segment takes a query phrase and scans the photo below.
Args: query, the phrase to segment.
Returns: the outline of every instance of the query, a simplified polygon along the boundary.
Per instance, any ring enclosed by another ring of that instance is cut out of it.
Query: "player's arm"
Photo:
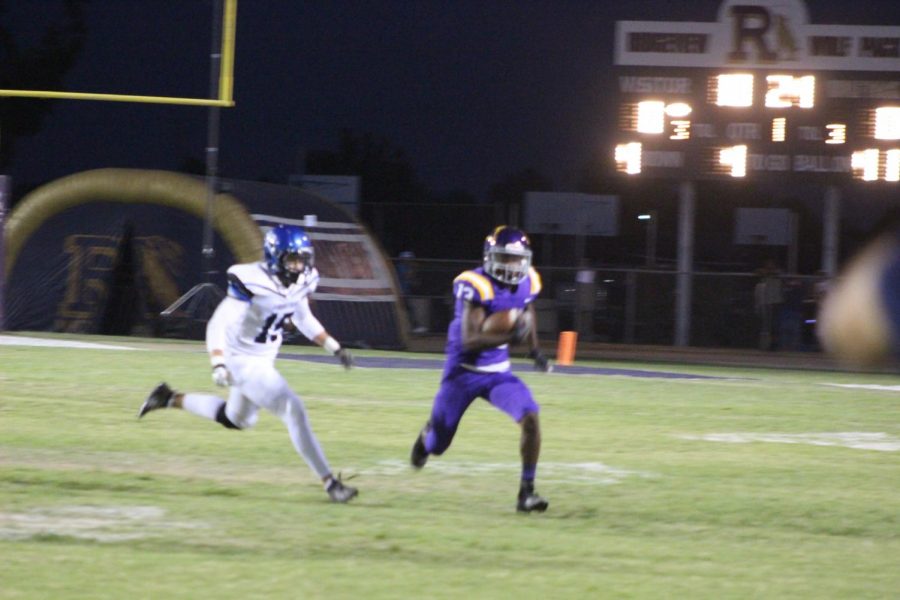
[[[533,303],[529,303],[525,310],[529,312],[531,326],[527,336],[530,349],[527,356],[533,360],[534,368],[539,371],[548,372],[552,370],[551,366],[548,359],[541,350],[538,335],[538,329],[537,314]]]
[[[297,303],[296,309],[291,319],[295,327],[306,337],[321,347],[330,354],[337,357],[345,368],[349,369],[353,364],[352,354],[347,349],[343,348],[339,342],[329,334],[325,328],[313,314],[310,308],[308,298],[305,297]]]
[[[539,342],[537,330],[537,314],[535,309],[533,303],[529,303],[524,310],[529,313],[529,320],[531,324],[524,341],[527,341],[531,351],[539,350]],[[520,316],[521,320],[524,317]]]
[[[527,336],[530,348],[528,353],[528,357],[533,360],[535,370],[546,372],[552,371],[552,367],[548,359],[543,353],[540,348],[538,334],[538,320],[537,313],[533,302],[541,291],[543,286],[541,277],[537,270],[532,266],[529,270],[528,282],[530,286],[531,295],[527,303],[526,308],[529,317],[530,329]]]
[[[482,330],[483,325],[486,318],[486,312],[483,306],[470,301],[464,301],[461,318],[461,342],[464,350],[469,351],[481,350],[515,342],[517,334],[515,328],[507,333],[489,333]]]
[[[206,344],[212,368],[212,378],[217,385],[224,386],[230,384],[230,377],[225,362],[226,334],[228,328],[233,324],[239,323],[243,318],[249,306],[249,302],[227,295],[220,303],[207,323],[206,334]]]

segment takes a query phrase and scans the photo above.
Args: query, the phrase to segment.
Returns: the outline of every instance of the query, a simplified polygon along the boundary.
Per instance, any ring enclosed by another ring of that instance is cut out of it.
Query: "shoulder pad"
[[[536,296],[541,292],[542,288],[542,280],[538,272],[534,267],[529,267],[529,276],[531,287],[530,294]]]
[[[245,263],[231,266],[227,271],[228,287],[228,294],[238,299],[248,301],[257,293],[274,289],[274,284],[265,269],[264,263]]]
[[[456,291],[460,285],[470,288],[474,290],[474,296],[472,300],[481,303],[493,300],[494,296],[494,288],[492,282],[485,276],[470,270],[462,273],[455,278],[454,283],[454,291]]]
[[[227,272],[228,288],[228,295],[237,299],[245,301],[249,301],[253,297],[253,293],[247,288],[237,275],[231,272]]]

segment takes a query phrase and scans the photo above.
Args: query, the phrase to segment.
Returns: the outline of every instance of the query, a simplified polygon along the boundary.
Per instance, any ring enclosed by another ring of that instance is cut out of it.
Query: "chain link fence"
[[[539,268],[544,289],[536,303],[541,338],[555,339],[560,331],[573,330],[579,332],[579,340],[612,343],[671,345],[675,344],[677,273],[671,270],[597,267],[585,272],[573,267]],[[818,349],[814,331],[818,300],[826,282],[819,277],[802,275],[780,275],[769,278],[769,291],[761,290],[763,278],[760,273],[720,272],[695,272],[692,277],[689,345],[704,347],[754,348],[805,351]],[[402,266],[396,261],[413,334],[442,334],[452,318],[453,306],[451,287],[453,278],[463,270],[480,266],[474,262],[428,259],[407,259]]]

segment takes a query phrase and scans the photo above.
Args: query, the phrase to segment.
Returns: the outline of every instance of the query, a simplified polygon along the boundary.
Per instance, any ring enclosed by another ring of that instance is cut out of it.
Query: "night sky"
[[[381,135],[406,152],[420,180],[435,193],[464,190],[482,199],[492,183],[531,166],[552,180],[558,190],[572,191],[579,170],[610,150],[604,140],[615,113],[612,61],[614,23],[618,20],[715,21],[719,1],[492,0],[356,1],[330,0],[239,0],[237,23],[234,95],[236,107],[222,110],[220,174],[225,177],[284,182],[297,168],[303,150],[335,149],[341,127]],[[92,0],[88,7],[86,48],[65,80],[65,91],[209,97],[212,0]],[[56,102],[39,135],[20,140],[9,173],[19,185],[40,184],[74,172],[103,167],[176,169],[188,159],[204,160],[208,108],[64,100]],[[807,1],[811,23],[900,25],[900,3],[895,0]],[[21,44],[33,39],[61,14],[59,0],[7,0],[3,24]]]

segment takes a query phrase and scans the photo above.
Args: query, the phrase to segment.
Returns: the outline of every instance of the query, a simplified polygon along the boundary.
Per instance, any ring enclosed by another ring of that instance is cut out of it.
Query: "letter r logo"
[[[729,60],[736,62],[744,62],[748,60],[748,55],[744,48],[746,42],[756,46],[759,61],[770,62],[777,60],[777,53],[769,49],[764,37],[771,25],[771,18],[768,10],[760,6],[734,5],[730,10],[733,21],[733,43],[732,50],[728,56]]]

